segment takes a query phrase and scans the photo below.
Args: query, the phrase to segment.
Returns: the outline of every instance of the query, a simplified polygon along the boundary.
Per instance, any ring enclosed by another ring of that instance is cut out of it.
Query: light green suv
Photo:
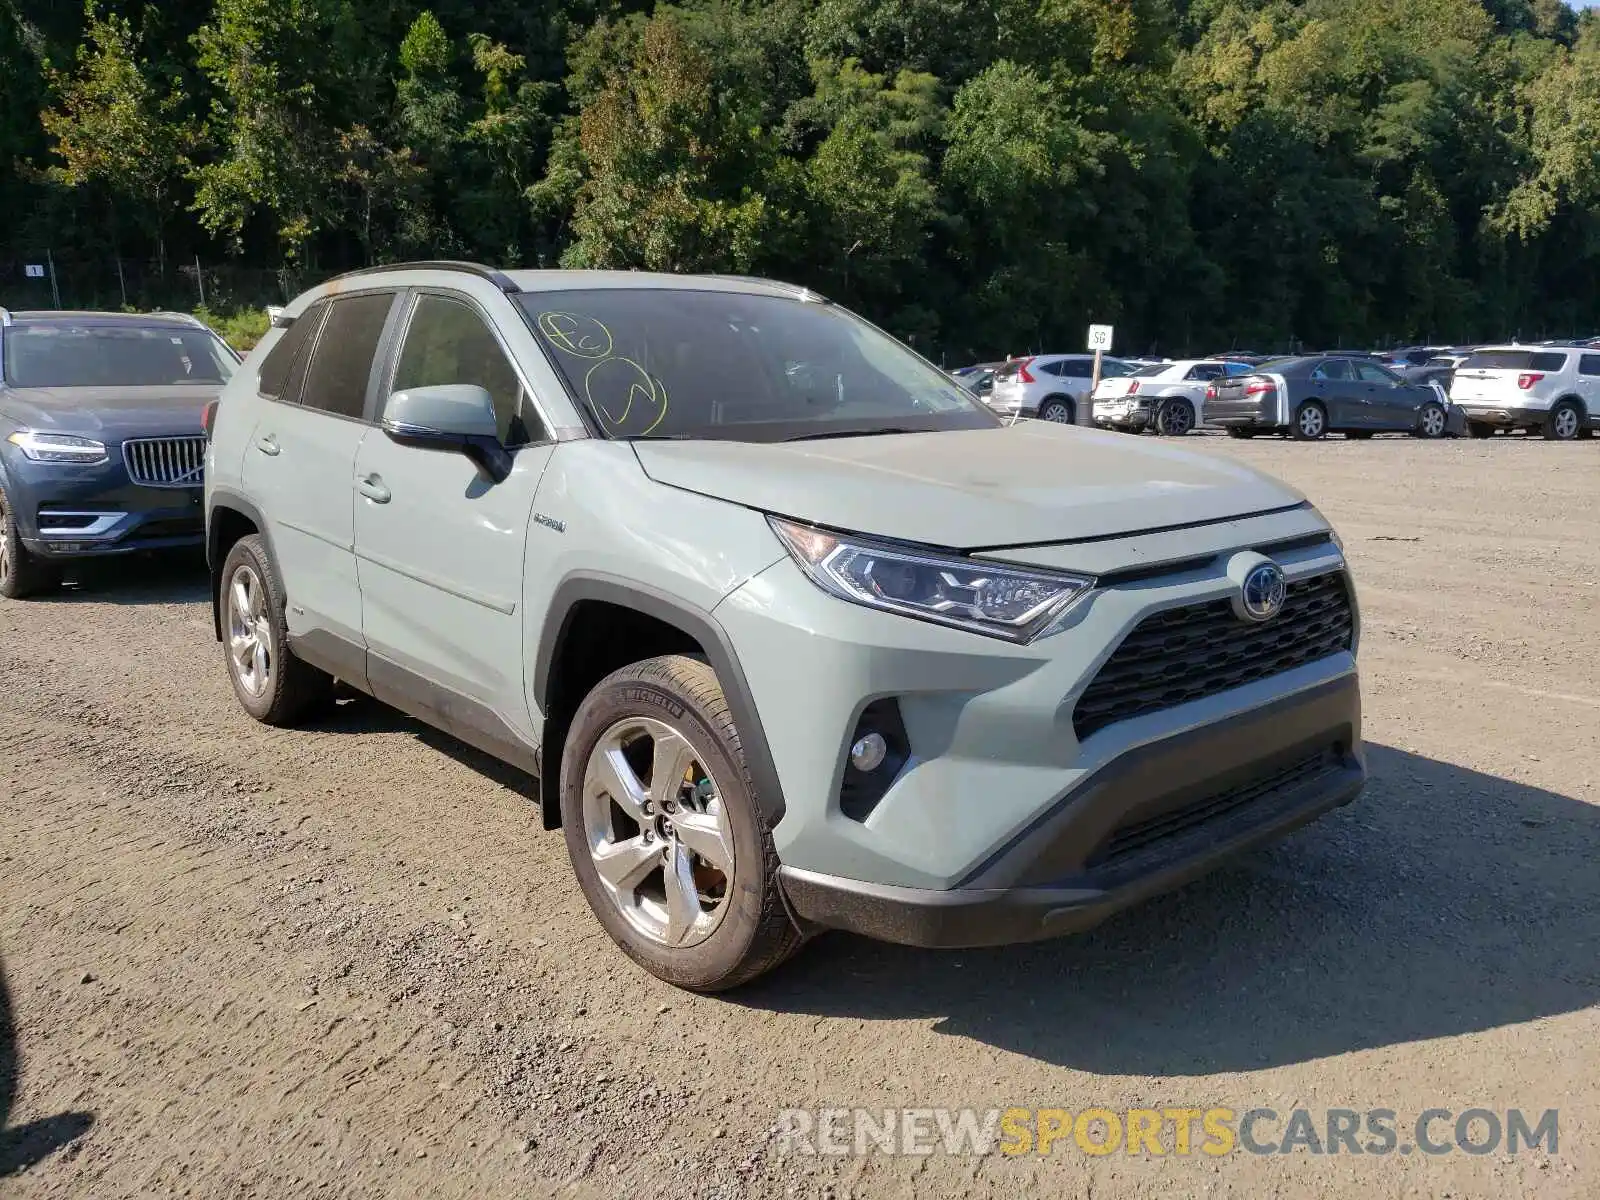
[[[1353,799],[1363,785],[1355,599],[1338,541],[1316,509],[1288,488],[1230,460],[1044,422],[1007,427],[947,376],[880,331],[808,290],[760,280],[593,272],[501,272],[457,263],[423,263],[355,273],[316,288],[286,307],[208,417],[206,506],[217,632],[240,703],[257,719],[280,726],[310,717],[338,679],[535,775],[546,826],[563,828],[577,880],[607,933],[648,971],[689,989],[731,988],[780,963],[812,932],[831,927],[928,947],[1011,943],[1074,931]]]

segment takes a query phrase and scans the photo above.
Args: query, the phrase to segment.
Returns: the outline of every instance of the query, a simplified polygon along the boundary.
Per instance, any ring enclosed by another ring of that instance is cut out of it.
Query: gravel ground
[[[250,723],[231,696],[194,563],[106,565],[51,603],[0,603],[0,950],[14,1025],[0,1001],[0,1187],[7,1196],[914,1196],[1594,1196],[1600,1187],[1600,658],[1599,445],[1531,441],[1248,443],[1197,436],[1194,447],[1255,462],[1301,486],[1343,531],[1364,602],[1363,662],[1372,781],[1362,800],[1274,847],[1075,939],[1008,950],[934,954],[829,935],[776,975],[728,999],[696,999],[651,980],[611,948],[572,883],[560,837],[544,833],[514,774],[371,702],[350,701],[315,731],[277,732]],[[769,1134],[780,1107],[1191,1107],[1395,1109],[1402,1134],[1425,1108],[1560,1109],[1560,1149],[1477,1155],[1086,1155],[1066,1141],[1051,1155],[812,1156],[782,1152]]]

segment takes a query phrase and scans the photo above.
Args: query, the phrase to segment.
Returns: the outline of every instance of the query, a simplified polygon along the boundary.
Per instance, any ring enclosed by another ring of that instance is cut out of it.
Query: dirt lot
[[[1372,781],[1362,800],[1270,850],[1074,940],[1002,951],[932,954],[827,936],[778,975],[729,999],[696,999],[652,981],[611,949],[571,881],[560,837],[545,834],[511,774],[386,709],[354,702],[315,732],[274,732],[250,723],[232,697],[193,565],[105,568],[53,603],[0,604],[0,943],[19,1067],[14,1104],[0,1063],[1,1193],[23,1197],[143,1195],[1167,1196],[1593,1196],[1600,1187],[1600,675],[1600,444],[1355,442],[1237,444],[1207,436],[1193,445],[1260,464],[1301,486],[1343,531],[1364,601],[1363,662]],[[1561,1109],[1558,1154],[1088,1157],[1064,1142],[1052,1156],[814,1157],[778,1154],[767,1135],[779,1107],[1176,1107],[1396,1109],[1402,1134],[1425,1108]]]

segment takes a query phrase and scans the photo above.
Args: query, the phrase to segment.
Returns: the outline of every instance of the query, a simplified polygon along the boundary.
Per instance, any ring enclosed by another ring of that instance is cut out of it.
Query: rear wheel
[[[1196,422],[1195,412],[1191,404],[1183,399],[1171,399],[1163,404],[1157,415],[1156,426],[1158,433],[1167,436],[1184,436],[1194,429]]]
[[[222,630],[230,676],[241,706],[258,721],[275,726],[291,726],[333,695],[332,678],[296,657],[289,645],[285,616],[284,591],[263,540],[254,534],[236,542],[225,561],[221,581]]]
[[[1315,401],[1307,401],[1296,412],[1292,429],[1292,436],[1299,440],[1320,440],[1327,434],[1327,415],[1322,405]]]
[[[1439,439],[1445,435],[1448,425],[1448,415],[1443,406],[1435,401],[1426,402],[1420,411],[1416,431],[1417,435],[1426,439]]]
[[[584,700],[573,721],[562,754],[561,801],[564,835],[578,882],[597,919],[622,950],[652,974],[672,984],[699,992],[733,988],[777,966],[800,946],[803,937],[787,914],[777,883],[778,863],[768,823],[756,803],[739,736],[715,673],[700,659],[671,655],[634,664],[608,676]]]
[[[20,534],[5,493],[0,491],[0,596],[12,599],[23,599],[51,591],[59,587],[61,580],[60,570],[55,564],[42,561],[26,549],[22,543]]]
[[[1071,424],[1075,423],[1075,414],[1074,407],[1071,401],[1061,397],[1049,397],[1040,408],[1040,418],[1054,423]]]
[[[1550,410],[1543,428],[1543,436],[1548,440],[1567,441],[1577,439],[1585,423],[1581,408],[1575,401],[1568,399],[1560,402]]]

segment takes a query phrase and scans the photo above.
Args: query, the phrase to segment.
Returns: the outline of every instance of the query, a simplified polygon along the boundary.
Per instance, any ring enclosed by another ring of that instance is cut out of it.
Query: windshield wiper
[[[809,433],[781,439],[784,443],[843,438],[906,434],[924,431],[901,427],[882,427],[863,430],[853,430]]]

